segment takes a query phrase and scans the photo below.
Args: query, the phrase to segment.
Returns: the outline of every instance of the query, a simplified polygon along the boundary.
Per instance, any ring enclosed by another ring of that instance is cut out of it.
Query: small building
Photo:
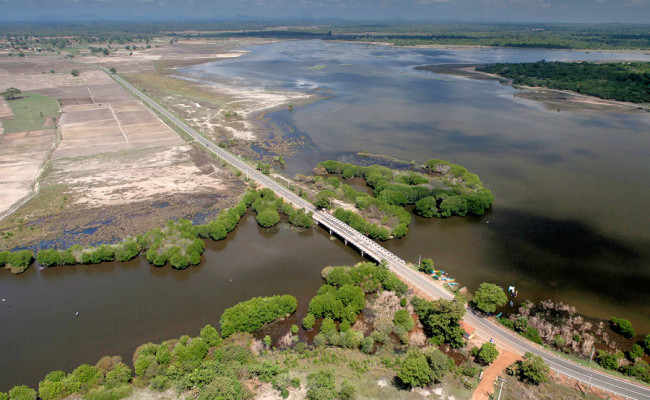
[[[460,327],[464,332],[463,337],[468,340],[473,338],[475,332],[475,328],[474,328],[462,320],[459,325],[460,325]]]

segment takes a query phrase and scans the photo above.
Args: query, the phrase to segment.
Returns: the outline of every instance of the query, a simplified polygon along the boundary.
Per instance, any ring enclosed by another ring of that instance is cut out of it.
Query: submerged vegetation
[[[496,74],[512,80],[513,84],[572,91],[601,98],[636,103],[650,103],[650,63],[644,62],[616,63],[597,63],[547,62],[543,60],[535,63],[503,63],[487,65],[475,68],[479,71]]]

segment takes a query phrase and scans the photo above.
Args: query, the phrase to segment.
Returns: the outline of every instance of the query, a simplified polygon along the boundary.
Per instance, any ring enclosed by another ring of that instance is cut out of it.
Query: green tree
[[[315,323],[315,318],[313,314],[309,313],[303,318],[302,323],[303,327],[307,330],[308,330],[312,329]]]
[[[410,332],[414,326],[414,322],[410,314],[407,310],[402,309],[395,312],[393,320],[394,324],[399,327],[404,332]]]
[[[612,329],[626,337],[631,338],[637,335],[632,326],[631,322],[625,319],[617,318],[614,317],[610,319],[610,323],[612,327]]]
[[[221,344],[221,337],[218,331],[212,326],[208,324],[203,327],[200,331],[200,336],[206,343],[209,347],[216,346]]]
[[[17,95],[21,93],[21,90],[13,87],[11,87],[0,93],[4,98],[6,100],[11,100],[15,99]]]
[[[600,351],[599,349],[596,359],[597,363],[603,367],[610,370],[614,370],[618,369],[619,363],[618,358],[614,355],[605,351]]]
[[[424,353],[427,359],[428,365],[429,363],[430,372],[429,376],[431,381],[436,382],[441,382],[445,374],[454,367],[453,360],[437,349],[432,347],[427,349]]]
[[[424,258],[426,259],[422,259],[419,266],[419,270],[422,272],[428,273],[432,273],[434,269],[434,263],[432,259],[430,258]]]
[[[321,190],[316,196],[316,198],[314,202],[314,206],[318,208],[324,209],[328,209],[331,208],[331,199],[334,195],[331,191],[327,190]]]
[[[11,389],[8,393],[9,400],[37,400],[37,392],[33,389],[32,389],[24,385],[16,386]]]
[[[66,397],[67,393],[64,386],[63,381],[66,375],[63,371],[54,371],[48,374],[47,374],[43,381],[39,382],[39,397],[43,400],[53,400],[60,399]]]
[[[105,387],[109,389],[119,387],[128,384],[132,376],[132,372],[126,364],[122,363],[118,363],[118,364],[114,366],[112,370],[106,373],[105,382]]]
[[[486,313],[493,313],[497,308],[507,304],[507,296],[501,288],[494,284],[485,282],[480,284],[471,302],[472,305],[477,309]]]
[[[76,69],[72,69],[70,73],[71,73],[72,76],[77,77],[80,75],[80,71]]]
[[[420,199],[416,202],[414,210],[415,213],[425,218],[431,218],[438,215],[438,211],[436,199],[431,196]]]
[[[644,341],[645,351],[650,354],[650,334],[646,335],[645,334]]]
[[[256,219],[259,225],[265,228],[271,227],[275,225],[279,222],[280,218],[279,213],[275,210],[267,209],[257,214]]]
[[[644,352],[643,348],[638,344],[634,344],[631,348],[629,352],[629,357],[632,359],[636,359],[642,357]]]
[[[432,379],[431,378],[432,371],[431,370],[426,356],[423,354],[416,348],[412,348],[403,361],[400,366],[397,376],[401,383],[408,387],[421,387],[430,383]]]
[[[430,301],[425,300],[415,297],[412,301],[414,309],[423,325],[425,333],[430,337],[432,342],[437,344],[444,343],[449,343],[453,348],[458,348],[464,345],[461,329],[459,323],[465,313],[465,309],[463,304],[457,301],[440,300]]]
[[[109,70],[111,74],[115,74],[116,73],[116,69],[115,67],[111,67]]]
[[[499,352],[496,347],[494,343],[487,342],[483,343],[478,352],[476,358],[478,362],[484,365],[488,365],[492,363],[499,356]]]
[[[524,360],[518,362],[517,372],[520,379],[525,382],[536,385],[548,381],[549,368],[542,358],[529,352],[524,355]]]

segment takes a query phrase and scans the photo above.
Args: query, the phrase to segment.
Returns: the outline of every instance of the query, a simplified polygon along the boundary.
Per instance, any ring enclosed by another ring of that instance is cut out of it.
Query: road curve
[[[362,254],[379,262],[385,260],[389,268],[398,274],[412,285],[434,298],[452,299],[453,295],[434,283],[426,276],[410,268],[406,262],[380,245],[328,213],[317,209],[309,202],[303,199],[271,178],[261,173],[246,163],[239,157],[219,147],[202,136],[178,118],[116,74],[111,74],[107,68],[100,68],[134,95],[209,150],[262,185],[271,189],[278,195],[295,206],[313,212],[315,221],[357,248]],[[583,383],[631,399],[641,400],[650,399],[650,387],[628,381],[602,372],[579,365],[553,354],[468,308],[465,319],[467,323],[476,328],[478,334],[483,338],[491,338],[500,346],[505,347],[519,354],[529,352],[541,356],[552,370]]]

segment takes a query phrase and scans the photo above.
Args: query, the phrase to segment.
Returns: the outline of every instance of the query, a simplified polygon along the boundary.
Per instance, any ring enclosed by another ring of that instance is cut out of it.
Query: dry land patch
[[[0,162],[3,167],[0,176],[0,209],[12,213],[0,221],[0,248],[9,249],[18,246],[63,246],[117,240],[161,226],[169,219],[187,217],[201,220],[216,215],[221,208],[234,205],[245,186],[218,161],[184,141],[152,112],[104,73],[91,67],[51,57],[0,60],[0,88],[15,87],[45,98],[55,99],[62,114],[56,120],[44,118],[40,127],[56,124],[56,130],[4,133],[1,137]],[[74,68],[81,72],[77,78],[69,73]],[[23,203],[16,211],[11,208]]]

